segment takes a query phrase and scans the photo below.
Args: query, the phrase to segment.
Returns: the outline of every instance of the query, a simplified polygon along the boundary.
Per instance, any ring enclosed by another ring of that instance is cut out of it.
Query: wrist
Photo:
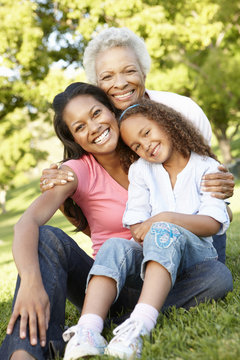
[[[21,282],[29,284],[29,285],[37,283],[39,284],[42,283],[42,279],[40,271],[36,271],[36,269],[32,270],[26,270],[22,271],[19,275],[21,279]]]

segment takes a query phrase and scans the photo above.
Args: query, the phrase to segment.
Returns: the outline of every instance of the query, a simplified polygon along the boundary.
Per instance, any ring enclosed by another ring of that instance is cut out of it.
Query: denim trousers
[[[116,281],[117,290],[116,301],[124,285],[141,290],[145,274],[146,265],[149,261],[153,261],[163,266],[170,274],[172,286],[173,287],[176,281],[177,276],[179,276],[185,271],[198,263],[210,260],[217,260],[217,252],[212,243],[211,238],[200,238],[189,231],[179,226],[170,223],[162,222],[154,223],[144,239],[143,246],[132,240],[131,241],[121,238],[112,238],[106,241],[99,250],[94,263],[88,275],[87,285],[93,275],[110,277]]]
[[[21,349],[25,350],[31,354],[36,360],[42,360],[53,359],[56,354],[63,354],[65,345],[62,338],[62,334],[64,330],[65,316],[65,307],[67,297],[77,308],[81,309],[84,300],[87,278],[94,261],[77,245],[78,244],[60,229],[45,225],[40,227],[39,238],[39,247],[38,251],[40,267],[44,286],[49,296],[51,316],[47,332],[47,342],[46,346],[42,348],[39,343],[35,346],[31,346],[29,340],[29,333],[25,339],[19,339],[19,331],[20,319],[17,320],[12,334],[6,336],[0,348],[0,360],[8,360],[14,351]],[[175,283],[164,305],[164,310],[173,305],[177,307],[183,307],[187,309],[201,302],[211,299],[219,299],[224,297],[228,292],[232,290],[232,279],[231,272],[222,262],[214,260],[207,261],[198,263],[182,272],[177,278]],[[133,288],[127,287],[123,287],[118,299],[111,309],[111,316],[115,316],[123,309],[130,310],[134,308],[139,296],[139,290],[134,284]],[[21,280],[18,277],[14,296],[13,305],[15,301]],[[220,244],[220,238],[217,243]]]

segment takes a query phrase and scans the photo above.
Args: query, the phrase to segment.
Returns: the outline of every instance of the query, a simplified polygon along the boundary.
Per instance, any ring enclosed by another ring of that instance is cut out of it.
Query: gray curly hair
[[[150,69],[151,61],[150,56],[147,50],[144,40],[135,34],[127,28],[121,28],[111,27],[106,29],[101,32],[93,39],[89,43],[85,50],[83,58],[83,64],[88,81],[92,84],[97,85],[97,76],[95,67],[95,63],[97,55],[101,52],[114,47],[129,47],[134,51],[139,62],[140,67],[144,76],[146,76]]]

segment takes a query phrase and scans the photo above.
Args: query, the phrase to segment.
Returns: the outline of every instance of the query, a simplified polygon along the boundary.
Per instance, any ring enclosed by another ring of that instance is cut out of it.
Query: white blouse
[[[128,199],[123,218],[123,225],[124,227],[145,221],[152,216],[164,211],[169,211],[187,214],[198,214],[211,216],[223,225],[217,234],[223,234],[227,229],[229,225],[229,217],[227,211],[225,202],[219,199],[213,198],[209,192],[201,192],[200,187],[202,176],[208,173],[217,172],[219,163],[210,157],[202,156],[192,152],[189,161],[183,170],[178,174],[174,189],[172,187],[168,173],[160,163],[150,163],[141,158],[131,165],[129,171],[129,178],[130,184],[128,190]]]

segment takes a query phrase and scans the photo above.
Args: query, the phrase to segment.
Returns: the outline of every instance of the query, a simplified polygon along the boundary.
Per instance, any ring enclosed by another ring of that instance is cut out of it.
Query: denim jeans
[[[225,233],[221,235],[215,235],[211,238],[213,238],[213,245],[217,251],[218,255],[218,261],[223,262],[221,263],[225,264],[226,256],[226,233]]]
[[[39,246],[39,257],[40,267],[44,285],[49,297],[51,308],[51,315],[49,325],[47,332],[47,344],[43,349],[39,344],[35,346],[31,346],[29,342],[29,336],[24,340],[19,339],[19,318],[17,321],[12,335],[7,335],[4,340],[0,349],[0,359],[8,360],[13,352],[19,349],[23,349],[27,351],[38,360],[44,360],[54,358],[52,354],[58,352],[62,354],[64,350],[64,343],[62,339],[62,334],[64,327],[66,297],[76,306],[80,309],[84,300],[87,276],[93,264],[93,259],[86,254],[69,236],[59,229],[48,226],[40,227]],[[216,300],[225,296],[227,292],[232,290],[232,277],[230,272],[224,264],[218,261],[210,260],[195,265],[185,271],[179,276],[164,305],[164,310],[171,306],[188,308],[208,299],[214,299]],[[111,315],[115,315],[122,307],[126,309],[133,309],[138,299],[139,293],[139,289],[135,290],[136,286],[132,282],[133,288],[125,287],[122,290],[117,301],[112,307]],[[15,301],[20,282],[18,277],[14,300]]]
[[[144,239],[143,247],[134,241],[118,238],[113,238],[106,241],[98,252],[97,256],[88,276],[88,282],[93,275],[98,275],[110,277],[116,281],[117,291],[116,300],[124,285],[141,290],[142,284],[142,280],[144,280],[145,270],[147,262],[152,261],[159,263],[168,271],[171,277],[172,287],[174,286],[177,276],[182,274],[184,271],[198,263],[210,260],[217,260],[217,251],[213,246],[210,238],[200,238],[189,231],[179,226],[163,222],[154,223]]]

